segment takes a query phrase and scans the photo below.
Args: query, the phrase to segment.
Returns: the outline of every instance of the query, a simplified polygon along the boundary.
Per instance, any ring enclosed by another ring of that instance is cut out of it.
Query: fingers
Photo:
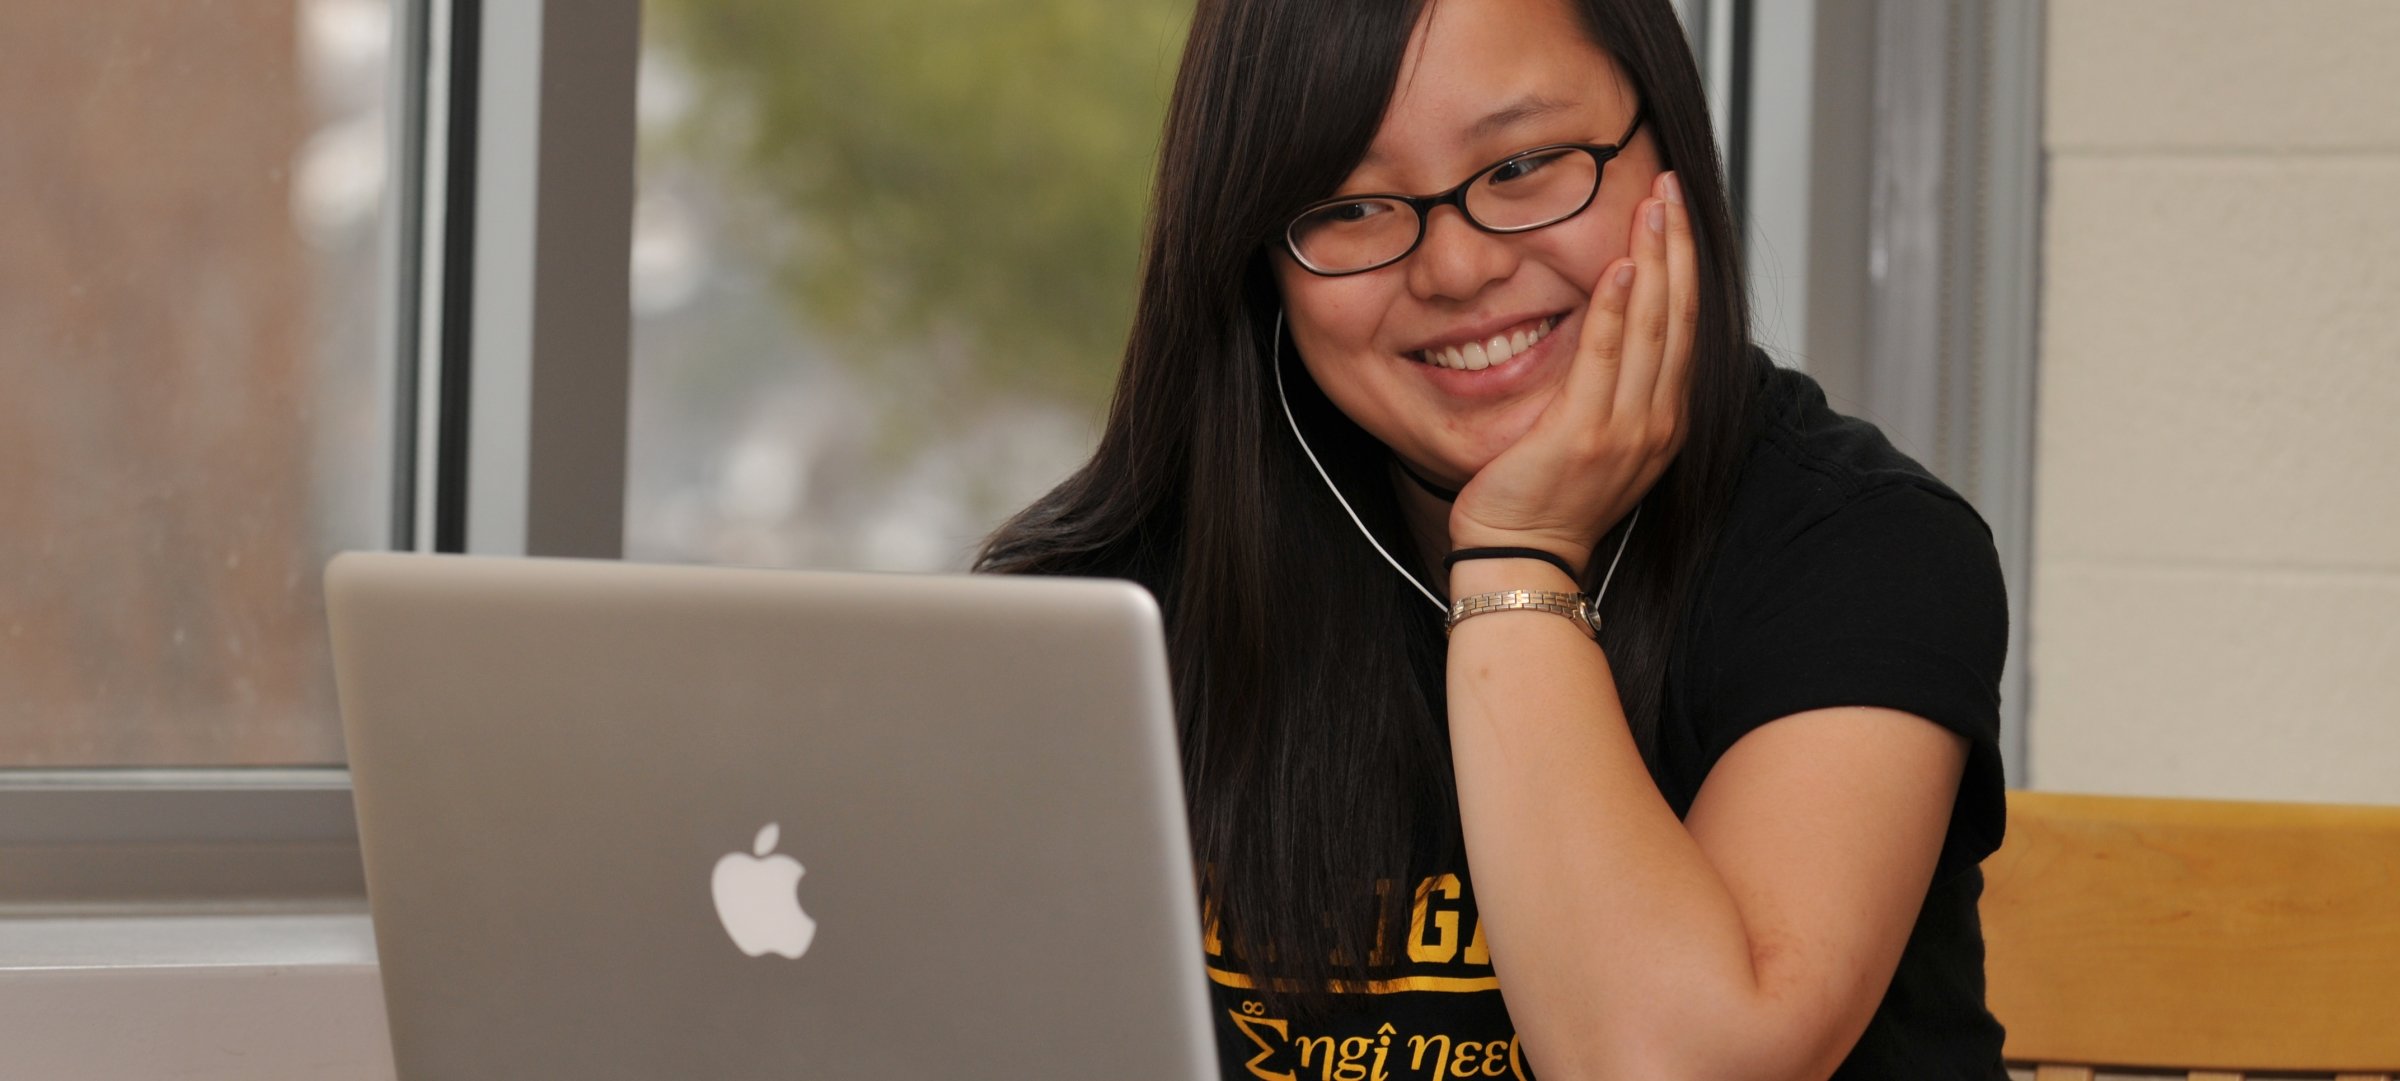
[[[1628,249],[1637,269],[1625,316],[1623,359],[1611,416],[1645,417],[1650,413],[1659,382],[1661,364],[1667,354],[1669,279],[1668,231],[1674,207],[1658,194],[1661,184],[1654,181],[1652,195],[1636,206]]]
[[[1623,418],[1636,418],[1645,427],[1667,432],[1682,425],[1697,310],[1697,263],[1688,212],[1675,174],[1663,172],[1654,182],[1651,196],[1634,206],[1626,256],[1603,268],[1581,329],[1577,361],[1570,370],[1564,393],[1565,413],[1605,428]]]
[[[1688,209],[1683,200],[1679,177],[1670,173],[1661,175],[1661,188],[1667,204],[1666,254],[1667,270],[1667,320],[1662,367],[1652,401],[1652,408],[1665,411],[1665,415],[1679,417],[1688,406],[1688,391],[1699,312],[1696,251]]]
[[[1595,422],[1604,422],[1616,396],[1624,352],[1624,330],[1636,269],[1632,259],[1620,259],[1602,269],[1580,331],[1575,362],[1570,367],[1563,396],[1575,416],[1591,416]]]

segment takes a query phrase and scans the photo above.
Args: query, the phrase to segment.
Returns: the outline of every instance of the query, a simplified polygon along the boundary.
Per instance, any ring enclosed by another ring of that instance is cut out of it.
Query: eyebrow
[[[1581,103],[1553,98],[1536,93],[1520,99],[1477,120],[1466,129],[1469,140],[1480,140],[1529,120],[1577,107]],[[1379,164],[1383,158],[1380,152],[1371,148],[1360,160],[1360,165]]]
[[[1573,108],[1579,103],[1545,97],[1537,94],[1526,97],[1511,105],[1487,115],[1470,126],[1468,132],[1469,138],[1482,138],[1509,128],[1530,119]]]

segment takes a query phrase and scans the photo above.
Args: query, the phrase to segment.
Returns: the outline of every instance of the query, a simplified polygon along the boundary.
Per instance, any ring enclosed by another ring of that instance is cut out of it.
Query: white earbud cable
[[[1279,307],[1271,349],[1271,363],[1280,404],[1295,438],[1308,459],[1346,514],[1379,555],[1446,616],[1450,609],[1435,593],[1391,555],[1366,526],[1332,480],[1301,432],[1286,395],[1280,362],[1280,343],[1284,312]],[[1641,508],[1638,502],[1592,603],[1595,608],[1604,595],[1623,556],[1633,528],[1638,522]]]
[[[1279,307],[1277,314],[1272,347],[1272,364],[1279,400],[1288,423],[1302,450],[1343,509],[1363,535],[1383,558],[1446,616],[1449,608],[1435,593],[1401,565],[1374,536],[1340,492],[1301,433],[1285,392],[1280,362],[1280,343],[1283,313]]]

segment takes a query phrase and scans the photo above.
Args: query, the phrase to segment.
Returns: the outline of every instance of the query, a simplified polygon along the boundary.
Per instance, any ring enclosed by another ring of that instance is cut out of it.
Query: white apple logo
[[[787,855],[767,855],[778,845],[779,825],[771,821],[756,834],[752,856],[737,852],[724,855],[715,866],[711,884],[716,910],[727,933],[745,954],[755,957],[771,952],[796,960],[809,948],[816,931],[816,922],[802,910],[795,889],[805,870],[797,860]]]

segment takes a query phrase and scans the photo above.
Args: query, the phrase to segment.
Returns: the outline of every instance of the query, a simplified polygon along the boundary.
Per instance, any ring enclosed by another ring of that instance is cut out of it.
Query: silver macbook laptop
[[[1140,588],[1116,582],[810,573],[352,552],[334,559],[326,578],[339,690],[398,1074],[402,1081],[479,1078],[1014,1078],[1203,1079],[1217,1076],[1159,613]]]

